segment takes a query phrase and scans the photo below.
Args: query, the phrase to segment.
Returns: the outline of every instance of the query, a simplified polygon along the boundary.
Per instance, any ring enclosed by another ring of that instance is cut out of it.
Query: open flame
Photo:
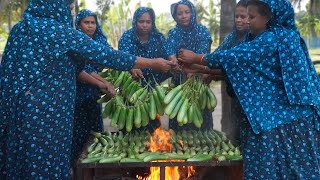
[[[156,151],[163,152],[171,152],[172,150],[172,144],[170,140],[171,135],[172,137],[172,132],[164,130],[159,127],[154,132],[153,136],[150,137],[150,143],[148,143],[149,148],[151,151],[152,152],[158,152]]]
[[[148,144],[148,146],[151,152],[172,152],[172,144],[170,140],[173,132],[164,130],[159,127],[154,131],[153,136],[150,136],[150,141]],[[180,178],[179,167],[177,166],[172,166],[168,167],[165,167],[165,179],[168,180],[179,180]],[[150,167],[150,172],[149,176],[144,178],[138,176],[137,179],[142,180],[160,180],[160,167]],[[192,166],[188,167],[188,177],[192,176],[195,172],[194,168]],[[163,161],[164,160],[158,162],[169,162],[167,161],[174,162],[181,162],[181,160],[173,160]],[[184,144],[183,141],[179,141],[180,145],[183,147]]]

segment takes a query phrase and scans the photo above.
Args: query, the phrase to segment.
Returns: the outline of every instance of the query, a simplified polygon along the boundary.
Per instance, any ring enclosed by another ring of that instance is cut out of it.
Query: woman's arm
[[[78,76],[77,78],[78,80],[79,81],[86,84],[89,84],[98,88],[104,93],[105,93],[109,96],[112,97],[116,95],[116,92],[114,86],[109,82],[102,78],[101,76],[94,72],[90,74],[84,71],[82,71]]]
[[[222,65],[230,63],[237,64],[239,66],[243,63],[249,63],[254,61],[258,61],[263,58],[269,55],[270,53],[275,51],[277,47],[277,39],[273,33],[274,32],[265,32],[252,41],[240,44],[229,50],[224,50],[205,55],[201,54],[195,54],[194,52],[187,50],[179,50],[179,56],[178,60],[184,63],[189,64],[196,64],[207,65],[211,68],[221,67]]]
[[[151,60],[147,58],[137,57],[121,51],[113,50],[115,49],[100,44],[91,39],[91,38],[76,30],[69,30],[70,35],[65,35],[65,37],[73,37],[72,39],[68,39],[70,44],[66,49],[67,53],[71,55],[76,55],[79,60],[83,60],[83,59],[95,62],[109,68],[125,71],[129,70],[133,68],[151,68],[158,71],[168,72],[175,63],[159,58]]]

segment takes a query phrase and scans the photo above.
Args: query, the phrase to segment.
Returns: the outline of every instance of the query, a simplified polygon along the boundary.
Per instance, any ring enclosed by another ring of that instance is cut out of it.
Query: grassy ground
[[[6,42],[4,41],[0,41],[0,55],[3,53],[5,45]]]
[[[315,61],[320,61],[320,48],[316,48],[318,49],[310,49],[309,52],[312,60]],[[318,73],[320,73],[320,64],[316,64],[318,65],[315,65],[315,67]]]

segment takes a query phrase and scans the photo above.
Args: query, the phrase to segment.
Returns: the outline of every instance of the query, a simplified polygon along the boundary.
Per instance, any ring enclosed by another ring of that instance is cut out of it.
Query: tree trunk
[[[8,9],[9,9],[8,14],[8,27],[10,33],[12,29],[12,5],[10,2]]]
[[[112,0],[106,0],[101,12],[101,26],[103,26],[105,21],[105,14],[109,8],[111,1]]]
[[[1,0],[0,3],[0,13],[6,9],[6,7],[10,2],[10,0]]]
[[[234,24],[234,13],[236,2],[236,0],[221,0],[221,4],[220,25],[220,43],[224,40],[225,36],[232,31]],[[223,80],[221,84],[222,113],[221,128],[228,136],[228,134],[232,134],[232,128],[231,130],[229,126],[231,119],[231,100],[230,96],[226,93],[226,84]]]
[[[315,16],[316,18],[320,18],[320,0],[310,0],[310,14]]]
[[[79,4],[78,0],[75,0],[75,14],[77,15],[79,12],[79,8],[80,10],[79,5]]]
[[[309,10],[308,10],[310,15],[316,17],[316,18],[320,18],[320,0],[310,0],[310,5]],[[316,29],[314,28],[316,28],[314,24],[312,25],[311,25],[310,29],[311,37],[315,37],[313,38],[317,37]]]

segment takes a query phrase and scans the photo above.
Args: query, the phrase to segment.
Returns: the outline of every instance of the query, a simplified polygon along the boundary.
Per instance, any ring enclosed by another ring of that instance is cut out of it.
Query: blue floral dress
[[[262,0],[271,7],[273,14],[266,30],[255,37],[249,35],[243,43],[229,50],[219,51],[206,55],[205,59],[210,67],[223,66],[248,119],[241,122],[241,136],[244,161],[244,173],[245,179],[320,179],[319,143],[320,115],[319,111],[320,103],[320,83],[304,42],[301,37],[294,23],[294,11],[289,1],[285,0]]]
[[[72,164],[76,162],[77,157],[81,154],[83,148],[89,137],[91,131],[102,132],[103,130],[103,124],[101,112],[101,105],[96,102],[101,97],[101,93],[98,87],[93,86],[88,84],[77,81],[76,84],[76,95],[75,104],[74,123],[72,145]],[[80,21],[84,18],[91,16],[95,18],[96,22],[96,30],[92,38],[97,42],[101,44],[111,48],[107,41],[107,38],[104,34],[99,23],[98,22],[96,14],[88,10],[81,10],[78,14],[75,21],[76,29],[82,32],[80,25]],[[89,74],[93,72],[98,73],[103,69],[103,66],[86,61],[83,65],[80,64],[78,68],[81,71],[87,72]]]
[[[128,54],[123,53],[101,45],[82,33],[72,28],[72,17],[70,9],[71,0],[31,0],[27,9],[24,14],[24,20],[15,25],[11,32],[6,45],[0,68],[0,94],[0,175],[0,179],[69,179],[69,174],[72,137],[76,88],[75,80],[76,72],[76,65],[72,59],[78,59],[78,61],[90,60],[111,68],[121,70],[129,70],[135,65],[136,57]]]
[[[167,44],[167,50],[170,55],[177,55],[178,50],[182,49],[186,49],[191,50],[197,53],[202,54],[209,53],[210,51],[212,40],[211,36],[207,28],[202,25],[197,23],[197,14],[196,10],[194,6],[190,1],[186,0],[182,0],[178,2],[171,5],[171,12],[172,16],[177,23],[176,27],[170,30],[168,35]],[[181,4],[186,5],[191,9],[192,15],[190,22],[188,27],[183,27],[177,22],[176,15],[177,6]],[[205,110],[203,115],[204,121],[200,129],[212,129],[213,123],[212,113],[206,110]],[[175,130],[182,129],[188,129],[190,130],[195,128],[194,124],[187,124],[180,127],[176,119],[172,119],[169,124],[170,128]],[[186,75],[179,73],[175,73],[173,79],[173,80],[176,85],[182,83],[186,80]]]
[[[155,22],[155,14],[153,9],[145,7],[140,7],[135,11],[132,23],[132,28],[125,32],[122,36],[119,41],[119,50],[138,56],[142,57],[151,58],[161,58],[168,59],[169,55],[166,50],[166,41],[164,36],[157,30]],[[151,17],[152,21],[152,30],[149,35],[149,38],[147,42],[141,42],[137,34],[137,23],[139,19],[144,13],[149,13]],[[145,69],[141,69],[145,78],[142,82],[143,86],[147,84],[143,81],[149,82],[152,87],[155,87],[156,83],[160,83],[165,80],[171,76],[169,73],[164,73],[160,72],[147,68]],[[159,121],[155,120],[154,122],[152,119],[146,127],[151,132],[160,125]],[[139,130],[143,130],[141,127]]]
[[[228,137],[232,142],[234,145],[239,146],[240,144],[240,135],[239,122],[243,120],[240,119],[246,118],[246,117],[239,102],[239,101],[236,96],[228,78],[226,78],[226,90],[228,94],[232,99],[231,100],[231,118],[229,119],[224,119],[221,123],[221,128],[223,132],[225,132]],[[228,34],[224,40],[215,51],[225,50],[230,49],[241,43],[244,39],[246,34],[240,34],[236,29],[235,24],[234,26],[234,30],[230,33]]]

